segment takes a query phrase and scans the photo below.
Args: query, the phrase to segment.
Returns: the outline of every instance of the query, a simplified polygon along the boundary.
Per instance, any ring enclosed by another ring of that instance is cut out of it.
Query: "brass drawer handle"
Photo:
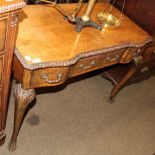
[[[81,64],[78,66],[82,69],[88,69],[95,65],[97,63],[95,61],[91,61],[91,63],[87,66],[83,65],[85,64]]]
[[[147,67],[145,67],[141,69],[141,73],[144,73],[149,71],[149,68]]]
[[[109,56],[105,58],[105,62],[107,63],[108,62],[118,62],[120,58],[120,57],[121,56],[117,55],[113,57],[111,57]]]
[[[42,79],[48,83],[50,84],[57,83],[61,81],[62,74],[60,73],[58,73],[56,77],[58,78],[55,80],[49,80],[48,75],[47,74],[43,74],[41,77],[41,79]]]

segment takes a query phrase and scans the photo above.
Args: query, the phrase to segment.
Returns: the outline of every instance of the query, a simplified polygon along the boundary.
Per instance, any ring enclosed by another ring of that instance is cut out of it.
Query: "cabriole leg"
[[[21,84],[17,84],[15,90],[15,106],[14,123],[14,127],[12,137],[10,142],[8,148],[10,151],[14,151],[16,148],[16,144],[17,138],[21,124],[21,123],[23,119],[24,114],[29,104],[35,97],[35,93],[34,89],[32,89],[26,90],[22,89]]]
[[[114,98],[117,94],[119,91],[125,84],[133,75],[137,70],[140,64],[141,65],[143,61],[143,60],[142,56],[138,56],[134,57],[132,64],[128,72],[127,73],[122,79],[119,83],[118,85],[114,86],[111,92],[110,99],[109,97],[108,101],[110,104],[112,102]]]

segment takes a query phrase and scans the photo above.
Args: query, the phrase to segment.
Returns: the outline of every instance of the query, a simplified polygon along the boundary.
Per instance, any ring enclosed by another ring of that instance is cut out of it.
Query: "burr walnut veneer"
[[[26,4],[21,0],[14,0],[10,1],[0,0],[0,144],[1,146],[4,142],[6,136],[5,133],[6,116],[7,110],[7,102],[9,85],[11,69],[11,67],[13,52],[16,36],[16,32],[18,21],[18,16],[17,18],[19,10]]]
[[[110,31],[104,30],[100,31],[93,28],[85,28],[79,33],[75,31],[75,25],[68,23],[61,14],[50,5],[33,5],[25,8],[19,18],[21,22],[20,23],[15,52],[13,69],[16,80],[20,83],[16,85],[15,94],[15,116],[14,129],[9,148],[13,151],[16,147],[16,142],[19,129],[24,113],[28,105],[35,97],[35,88],[49,86],[54,86],[62,84],[69,78],[73,77],[95,70],[120,63],[125,64],[132,61],[133,63],[127,75],[123,77],[120,84],[112,90],[111,99],[112,99],[121,87],[134,72],[137,66],[141,63],[142,59],[141,55],[143,51],[143,47],[153,39],[144,31],[127,17],[123,16],[123,22],[120,28],[116,31]],[[98,11],[100,11],[105,7],[105,3],[98,3],[93,10],[91,18],[97,22],[96,16]],[[61,6],[66,10],[70,12],[74,9],[75,5],[73,4],[65,4]],[[114,13],[116,16],[120,14],[119,10],[114,9]],[[81,10],[80,15],[84,11],[85,5]]]

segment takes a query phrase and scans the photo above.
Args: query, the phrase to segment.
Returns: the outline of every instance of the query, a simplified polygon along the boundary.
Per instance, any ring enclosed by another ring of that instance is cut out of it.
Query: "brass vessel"
[[[102,26],[102,28],[104,28],[110,30],[115,30],[119,28],[121,24],[121,20],[116,17],[113,15],[109,13],[103,12],[99,12],[97,15],[97,17]]]

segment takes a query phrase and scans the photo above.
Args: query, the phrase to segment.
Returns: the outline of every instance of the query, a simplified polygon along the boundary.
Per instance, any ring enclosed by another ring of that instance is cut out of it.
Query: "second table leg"
[[[143,61],[143,60],[142,56],[136,56],[133,60],[132,64],[128,72],[127,73],[122,79],[119,83],[118,85],[114,85],[113,89],[112,89],[110,97],[108,100],[110,102],[112,102],[114,98],[117,94],[119,91],[125,84],[133,75],[137,70],[140,64],[141,65]]]

